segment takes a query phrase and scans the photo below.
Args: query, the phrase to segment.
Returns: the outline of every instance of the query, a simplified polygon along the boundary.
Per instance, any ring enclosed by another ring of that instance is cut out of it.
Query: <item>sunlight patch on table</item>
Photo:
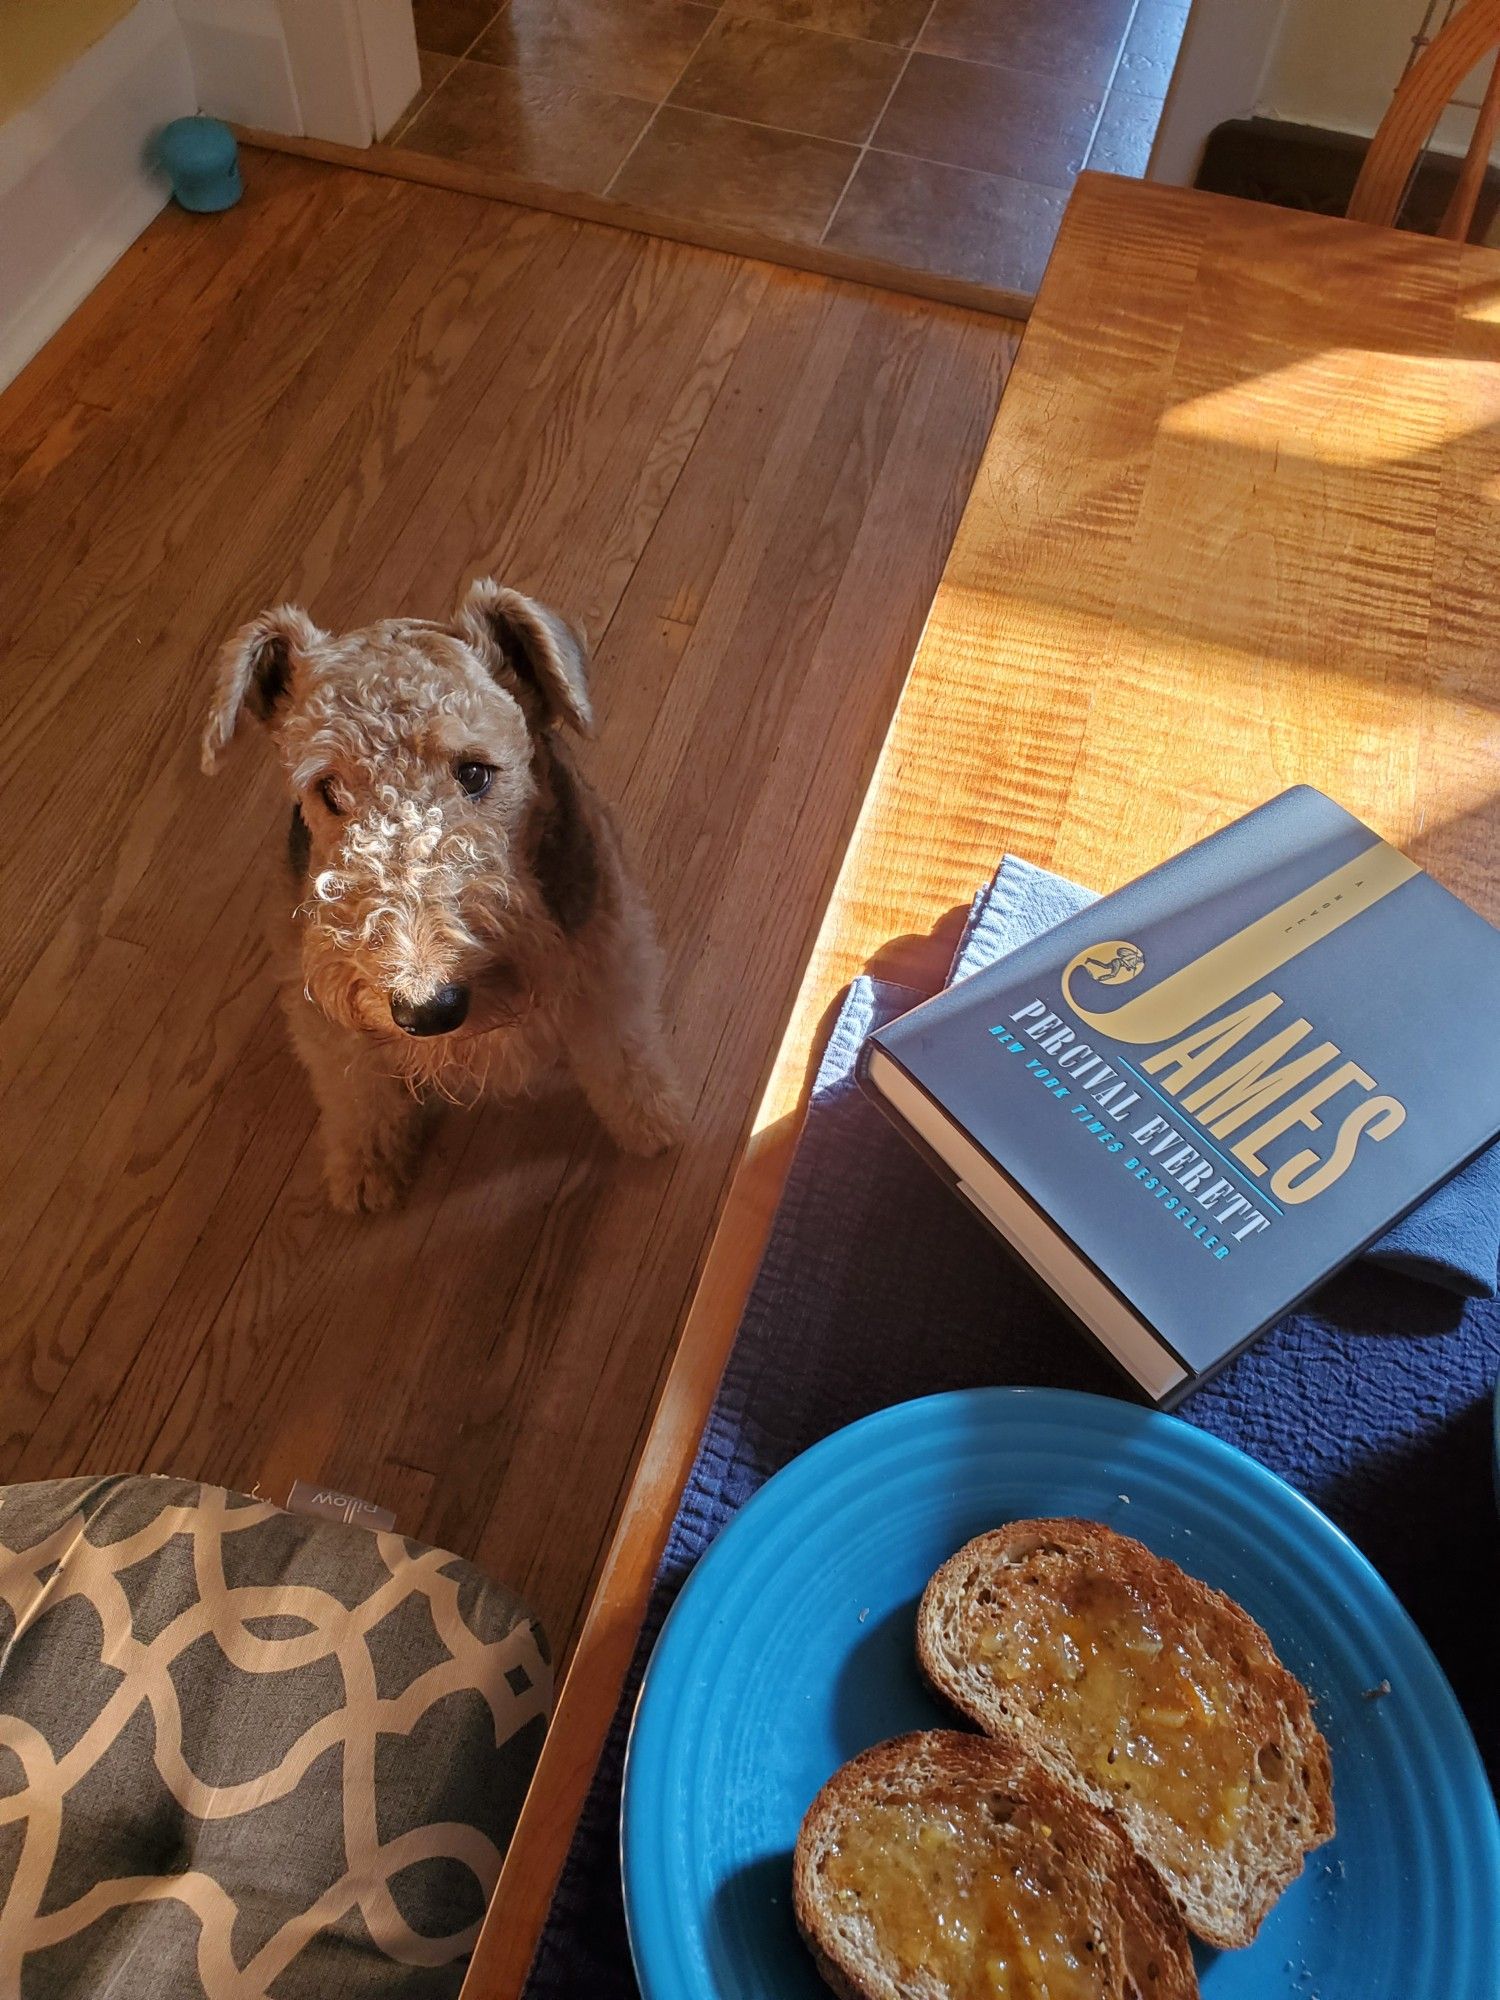
[[[1449,356],[1417,356],[1360,348],[1332,348],[1185,400],[1164,413],[1161,428],[1167,434],[1219,444],[1235,444],[1267,456],[1286,454],[1333,466],[1365,468],[1399,464],[1438,451],[1500,420],[1500,354],[1494,362]],[[1500,322],[1500,303],[1486,303],[1481,316]]]

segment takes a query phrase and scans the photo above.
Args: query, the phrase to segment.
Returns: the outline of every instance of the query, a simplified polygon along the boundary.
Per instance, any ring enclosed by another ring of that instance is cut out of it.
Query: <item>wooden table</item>
[[[1500,254],[1184,191],[1085,174],[1078,184],[922,640],[716,1234],[464,1992],[467,2000],[510,2000],[518,1991],[627,1667],[656,1565],[779,1196],[820,1036],[847,980],[868,965],[915,986],[939,983],[960,911],[1006,850],[1106,890],[1298,780],[1322,786],[1491,917],[1498,918],[1500,523]]]

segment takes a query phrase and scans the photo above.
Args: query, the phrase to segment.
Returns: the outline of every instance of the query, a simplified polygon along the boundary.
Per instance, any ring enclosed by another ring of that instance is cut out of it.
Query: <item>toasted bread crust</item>
[[[1301,1872],[1306,1854],[1330,1838],[1334,1830],[1330,1759],[1305,1689],[1279,1661],[1265,1633],[1237,1603],[1139,1544],[1096,1522],[1060,1518],[1019,1521],[973,1540],[935,1574],[925,1590],[917,1618],[917,1656],[923,1673],[939,1695],[996,1740],[1011,1743],[1118,1822],[1139,1852],[1156,1867],[1189,1926],[1208,1942],[1228,1948],[1248,1944],[1280,1892]],[[1267,1747],[1263,1775],[1234,1839],[1224,1851],[1201,1842],[1201,1865],[1190,1875],[1170,1864],[1162,1848],[1163,1821],[1148,1805],[1107,1789],[1076,1763],[1067,1737],[1028,1709],[1024,1682],[1002,1682],[977,1654],[976,1639],[1028,1599],[1046,1598],[1067,1573],[1086,1573],[1128,1584],[1151,1608],[1156,1621],[1197,1639],[1235,1690],[1238,1721]]]
[[[1040,1853],[1044,1840],[1051,1860],[1065,1871],[1075,1894],[1079,1921],[1098,1937],[1107,2000],[1196,2000],[1198,1988],[1185,1928],[1165,1888],[1112,1822],[1011,1745],[952,1731],[929,1731],[897,1738],[870,1749],[838,1770],[814,1799],[799,1833],[792,1870],[796,1922],[826,1982],[844,2000],[945,2000],[944,1989],[928,1974],[906,1972],[889,1957],[868,1917],[839,1908],[823,1877],[823,1863],[845,1828],[858,1822],[862,1810],[879,1802],[914,1801],[950,1811],[1004,1797],[1016,1815],[995,1833],[997,1858],[1008,1852]]]

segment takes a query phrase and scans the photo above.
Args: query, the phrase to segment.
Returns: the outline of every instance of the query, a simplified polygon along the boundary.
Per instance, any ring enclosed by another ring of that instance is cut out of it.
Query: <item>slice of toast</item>
[[[796,1921],[828,1984],[845,2000],[1166,2000],[1194,2000],[1198,1989],[1186,1932],[1163,1886],[1114,1825],[1013,1747],[967,1734],[934,1730],[884,1742],[845,1765],[823,1786],[804,1819],[793,1858]]]
[[[1302,1685],[1281,1665],[1264,1631],[1231,1599],[1102,1524],[1072,1518],[1018,1521],[969,1543],[930,1579],[917,1614],[917,1653],[922,1670],[939,1694],[991,1736],[1024,1751],[1102,1810],[1114,1812],[1133,1845],[1158,1871],[1191,1929],[1215,1946],[1247,1945],[1274,1901],[1334,1829],[1329,1753]]]

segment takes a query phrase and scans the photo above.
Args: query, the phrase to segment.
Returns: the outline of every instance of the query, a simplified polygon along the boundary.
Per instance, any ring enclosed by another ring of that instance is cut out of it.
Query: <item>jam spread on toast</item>
[[[987,1800],[885,1802],[864,1808],[827,1855],[826,1879],[842,1912],[860,1911],[871,1920],[880,1948],[908,1974],[925,1974],[954,2000],[1096,2000],[1108,1991],[1108,1972],[1098,1942],[1081,1916],[1069,1914],[1061,1883],[1046,1852],[1050,1831],[1028,1808],[998,1797]]]
[[[1257,1778],[1257,1755],[1276,1757],[1250,1735],[1233,1694],[1244,1663],[1216,1663],[1191,1630],[1155,1617],[1145,1597],[1121,1579],[1088,1573],[1068,1577],[1056,1591],[1030,1593],[1015,1611],[980,1637],[978,1655],[1012,1698],[1067,1744],[1081,1772],[1121,1799],[1134,1798],[1164,1817],[1179,1837],[1164,1829],[1163,1858],[1190,1871],[1202,1842],[1221,1849],[1232,1839]]]

